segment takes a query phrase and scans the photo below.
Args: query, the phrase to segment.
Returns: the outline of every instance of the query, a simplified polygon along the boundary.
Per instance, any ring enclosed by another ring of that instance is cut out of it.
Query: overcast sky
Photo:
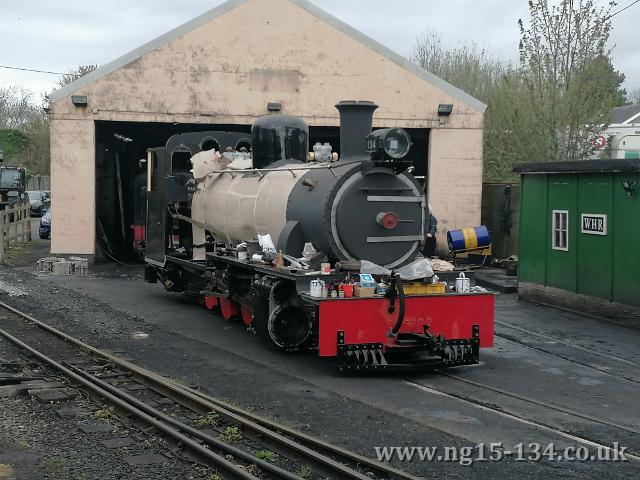
[[[104,64],[219,4],[222,0],[108,0],[89,2],[85,0],[0,0],[2,11],[0,18],[0,65],[64,72],[80,64]],[[527,19],[527,0],[313,0],[315,4],[401,54],[408,56],[417,37],[428,29],[438,31],[446,43],[453,46],[466,42],[474,42],[489,51],[507,59],[517,60],[518,18]],[[637,43],[637,30],[640,23],[640,2],[613,18],[612,42],[614,67],[627,75],[626,89],[640,87],[640,50]],[[0,87],[19,85],[39,93],[54,89],[57,76],[17,71],[0,68]],[[620,0],[617,9],[629,4],[634,0]],[[609,0],[595,0],[599,4],[604,4]]]

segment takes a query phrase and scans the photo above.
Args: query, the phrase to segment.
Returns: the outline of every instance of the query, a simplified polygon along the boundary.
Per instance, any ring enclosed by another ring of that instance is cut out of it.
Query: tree
[[[18,129],[22,127],[30,121],[33,117],[37,115],[38,108],[32,103],[32,93],[21,87],[14,86],[7,88],[0,88],[0,128]]]
[[[21,165],[26,167],[30,173],[41,174],[48,172],[49,146],[49,130],[47,117],[43,110],[36,106],[33,101],[31,92],[19,87],[0,89],[0,143],[5,152],[5,163],[9,165]]]
[[[48,95],[44,95],[42,106],[37,106],[34,101],[31,92],[20,87],[0,88],[0,144],[4,149],[7,164],[19,164],[26,167],[29,174],[38,174],[45,175],[49,173],[50,146],[50,132],[49,119],[47,113],[50,102]],[[97,65],[81,65],[58,79],[58,85],[62,87],[96,69]]]
[[[448,48],[444,46],[440,36],[431,30],[416,41],[411,57],[414,62],[473,96],[481,100],[488,105],[485,115],[484,146],[484,179],[491,182],[517,180],[512,173],[512,164],[525,158],[533,140],[527,130],[527,121],[533,114],[523,106],[524,85],[521,74],[509,63],[488,54],[473,44],[464,44],[455,48]]]
[[[489,55],[474,44],[464,44],[455,48],[448,48],[443,44],[440,34],[429,29],[425,34],[418,38],[414,46],[411,56],[412,60],[428,71],[456,86],[474,97],[486,102],[492,91],[501,80],[502,76],[512,70],[511,65],[495,57]]]
[[[597,7],[593,0],[560,0],[558,5],[550,5],[549,0],[531,0],[529,4],[530,22],[527,26],[519,19],[521,32],[520,53],[520,65],[526,93],[523,98],[526,108],[535,114],[530,117],[529,132],[539,140],[533,153],[538,160],[563,160],[587,158],[593,151],[592,139],[594,134],[609,122],[611,109],[620,103],[625,93],[620,87],[625,77],[614,70],[610,61],[610,51],[606,47],[611,28],[610,15],[614,2],[605,7]]]
[[[22,158],[23,164],[27,167],[29,174],[40,175],[48,175],[50,170],[50,128],[48,115],[41,109],[39,115],[31,120],[25,127],[23,131],[27,136],[29,140],[27,147],[22,151]]]
[[[63,87],[97,69],[98,65],[91,64],[89,65],[80,65],[74,69],[70,70],[68,73],[61,76],[58,81],[59,86]]]
[[[628,104],[639,104],[640,102],[640,87],[636,87],[628,92],[626,98]]]

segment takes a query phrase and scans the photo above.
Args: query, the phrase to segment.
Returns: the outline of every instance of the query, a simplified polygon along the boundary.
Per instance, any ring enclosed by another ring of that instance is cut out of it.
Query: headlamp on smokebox
[[[410,136],[406,130],[398,128],[390,128],[373,131],[370,135],[366,137],[366,149],[374,163],[380,166],[386,166],[391,168],[395,171],[402,171],[410,166],[410,162],[402,161],[408,154],[412,145]]]

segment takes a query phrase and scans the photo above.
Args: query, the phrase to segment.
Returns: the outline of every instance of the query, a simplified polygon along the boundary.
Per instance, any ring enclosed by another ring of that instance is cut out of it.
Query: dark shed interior
[[[141,250],[135,247],[135,226],[145,224],[146,201],[144,195],[146,184],[146,161],[148,148],[165,146],[170,137],[180,133],[210,131],[217,130],[250,134],[251,125],[197,124],[179,124],[99,121],[95,123],[96,141],[96,217],[97,259],[114,259],[124,262],[141,261]],[[412,138],[413,146],[409,155],[415,168],[414,176],[427,177],[428,129],[407,129]],[[312,127],[310,129],[310,151],[316,142],[332,144],[333,150],[340,154],[339,127]],[[189,159],[194,153],[182,148],[172,152],[174,164],[181,164],[187,171],[190,167]],[[202,150],[221,149],[214,140],[205,140],[201,146]]]

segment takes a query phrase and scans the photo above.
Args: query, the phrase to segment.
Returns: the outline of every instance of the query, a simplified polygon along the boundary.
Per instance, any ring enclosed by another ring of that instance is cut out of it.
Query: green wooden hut
[[[640,314],[640,159],[624,159],[620,160],[594,160],[519,164],[514,170],[521,174],[521,215],[519,239],[519,292],[522,297],[562,306],[616,316],[630,315],[636,317]]]

